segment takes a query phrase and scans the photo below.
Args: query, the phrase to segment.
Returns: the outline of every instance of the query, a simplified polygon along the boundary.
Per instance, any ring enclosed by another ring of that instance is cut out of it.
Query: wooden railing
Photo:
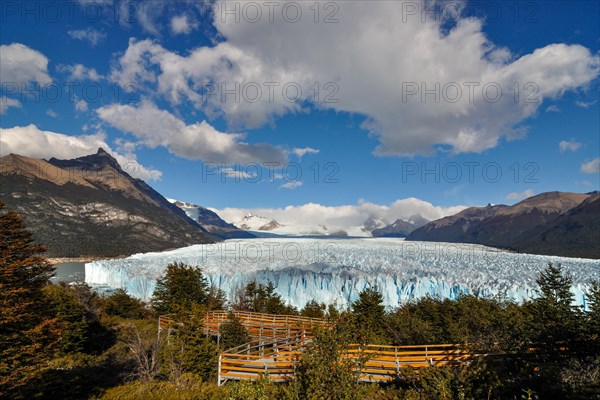
[[[291,338],[301,333],[307,338],[311,338],[313,330],[317,327],[322,327],[328,324],[327,320],[323,319],[311,318],[289,315],[278,315],[241,311],[233,311],[233,314],[237,317],[248,332],[249,336],[254,340],[273,341],[273,340]],[[221,324],[228,320],[229,311],[211,311],[206,314],[203,323],[204,334],[219,337],[219,331]],[[176,323],[170,315],[164,315],[159,317],[158,327],[159,331],[169,328],[175,327]]]
[[[402,376],[404,372],[410,369],[412,373],[417,373],[421,368],[458,365],[470,362],[483,354],[474,354],[468,351],[465,345],[449,344],[418,346],[384,346],[372,345],[362,346],[352,343],[341,357],[355,361],[359,380],[365,382],[380,382],[391,381]],[[305,344],[285,347],[259,355],[251,354],[239,354],[229,351],[221,354],[219,358],[219,386],[228,380],[254,380],[265,377],[271,381],[278,382],[293,380],[297,369],[301,362],[302,353],[305,348]]]
[[[312,331],[317,327],[321,327],[328,324],[327,320],[289,315],[276,315],[242,311],[234,311],[233,314],[239,319],[241,324],[246,328],[250,337],[257,340],[274,340],[296,336],[299,332],[303,332],[308,337],[312,337]],[[204,327],[206,335],[218,335],[220,326],[224,322],[228,319],[228,311],[214,311],[207,313],[204,323]]]
[[[350,344],[346,353],[349,358],[356,359],[361,366],[359,377],[360,381],[390,381],[402,376],[406,369],[416,372],[424,367],[454,366],[466,363],[482,355],[471,352],[465,345],[455,344],[438,344],[415,346],[393,346],[371,345],[362,346],[355,344]]]
[[[229,350],[219,355],[218,374],[218,384],[221,385],[228,380],[255,380],[268,375],[268,379],[274,382],[281,382],[288,381],[293,379],[303,351],[308,340],[299,335],[292,339],[274,341],[270,343],[261,342],[255,345],[245,344]]]

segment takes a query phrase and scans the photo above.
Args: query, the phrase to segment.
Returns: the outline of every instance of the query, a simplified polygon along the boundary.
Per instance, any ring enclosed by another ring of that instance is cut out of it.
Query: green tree
[[[131,296],[123,289],[117,289],[116,291],[105,299],[103,309],[106,314],[127,319],[139,319],[144,317],[146,311],[141,301]]]
[[[270,281],[265,285],[253,281],[248,283],[240,295],[234,308],[241,310],[273,314],[297,314],[297,311],[294,307],[286,305],[283,301],[280,295],[276,293],[274,284]]]
[[[571,291],[572,283],[572,277],[563,272],[560,264],[549,263],[547,268],[541,272],[536,281],[539,285],[538,296],[532,303],[535,328],[536,333],[535,342],[545,351],[556,355],[560,354],[560,348],[567,346],[572,348],[580,331],[578,322],[579,316],[572,304],[574,297]]]
[[[174,383],[179,383],[187,372],[201,376],[203,380],[215,379],[218,356],[218,349],[212,338],[204,334],[203,325],[203,320],[206,313],[206,307],[202,305],[193,305],[188,309],[178,314],[177,320],[182,322],[171,333],[162,350],[162,362],[163,373]]]
[[[87,338],[89,323],[87,314],[85,308],[78,300],[74,291],[64,283],[56,285],[50,285],[45,288],[45,292],[48,303],[49,309],[56,318],[61,327],[60,344],[60,351],[64,354],[79,352],[84,351]]]
[[[340,312],[336,307],[334,304],[329,304],[327,307],[327,318],[334,319],[338,318],[340,314]]]
[[[587,314],[590,324],[594,333],[600,335],[600,283],[597,281],[593,281],[590,286],[590,287],[586,293],[588,300],[589,306],[589,310]]]
[[[380,344],[386,341],[385,336],[385,308],[383,304],[383,297],[376,287],[369,286],[359,293],[359,297],[352,305],[352,313],[354,317],[356,339],[361,343]]]
[[[46,357],[56,337],[54,320],[49,319],[42,289],[54,272],[54,267],[43,257],[38,255],[46,250],[43,246],[33,244],[32,234],[28,231],[20,215],[12,211],[5,211],[4,204],[0,202],[0,396],[24,384],[29,376]]]
[[[231,312],[230,312],[226,321],[222,323],[219,328],[221,349],[222,348],[226,350],[241,345],[250,341],[250,337],[246,328],[241,323],[238,317],[237,317]]]
[[[324,303],[319,303],[313,299],[306,303],[305,307],[300,311],[300,315],[311,318],[324,318],[327,307]]]
[[[388,314],[386,320],[386,324],[387,336],[390,338],[393,345],[406,345],[431,344],[439,342],[435,326],[429,320],[422,318],[419,314],[419,305],[423,302],[429,299],[424,299],[416,303],[409,303],[400,307],[395,311]]]
[[[90,354],[95,353],[100,353],[114,344],[116,339],[114,330],[100,322],[101,304],[101,298],[86,284],[67,284],[62,282],[56,285],[50,284],[44,288],[48,312],[55,320],[57,325],[60,329],[58,343],[61,355],[81,352]]]
[[[363,399],[361,388],[358,379],[361,362],[344,356],[351,339],[351,335],[347,325],[336,323],[332,329],[317,330],[314,338],[307,346],[302,355],[302,362],[298,370],[298,378],[301,393],[300,397],[312,400],[323,399]]]
[[[572,278],[563,272],[561,265],[549,263],[547,268],[541,272],[537,280],[539,286],[538,297],[525,305],[529,310],[531,317],[530,339],[536,349],[535,357],[531,359],[528,370],[536,370],[536,374],[525,384],[539,394],[541,398],[568,398],[573,397],[568,384],[563,380],[569,375],[568,366],[578,359],[586,351],[585,346],[584,318],[580,310],[571,305],[574,297],[570,290],[572,285]]]
[[[158,313],[165,314],[172,313],[184,308],[190,308],[193,304],[200,305],[205,304],[209,298],[209,285],[200,268],[187,265],[183,263],[172,263],[167,266],[165,276],[157,280],[156,287],[151,300],[152,306]]]
[[[587,333],[588,337],[587,338],[589,349],[596,355],[600,355],[600,283],[594,280],[586,293],[589,305],[589,309],[586,315]]]
[[[227,302],[226,299],[226,293],[221,289],[217,288],[213,285],[211,285],[206,302],[206,306],[207,310],[221,310],[225,308]]]

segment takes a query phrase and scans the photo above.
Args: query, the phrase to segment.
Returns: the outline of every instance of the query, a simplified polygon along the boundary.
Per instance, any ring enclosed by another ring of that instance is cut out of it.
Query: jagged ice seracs
[[[573,278],[574,303],[586,307],[585,291],[593,279],[600,280],[600,260],[584,259],[513,253],[479,245],[405,241],[398,238],[356,238],[352,239],[308,238],[262,238],[258,239],[235,239],[213,244],[195,245],[170,251],[138,254],[122,259],[96,261],[85,264],[85,281],[92,286],[106,286],[126,289],[129,294],[145,301],[150,301],[157,279],[163,275],[169,262],[181,262],[202,268],[210,283],[225,291],[232,301],[235,292],[253,280],[264,283],[269,279],[286,302],[297,307],[302,307],[312,298],[342,308],[356,300],[360,291],[369,286],[375,286],[381,291],[386,306],[396,306],[407,301],[428,296],[454,299],[463,294],[477,294],[483,296],[502,296],[517,301],[536,297],[536,279],[549,262],[560,263]]]

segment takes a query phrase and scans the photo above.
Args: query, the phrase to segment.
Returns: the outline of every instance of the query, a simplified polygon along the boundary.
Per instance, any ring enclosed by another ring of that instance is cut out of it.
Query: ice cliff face
[[[165,252],[137,254],[124,259],[91,262],[85,265],[86,283],[126,289],[131,295],[147,301],[151,298],[157,278],[161,277],[169,262],[180,262],[200,266],[211,282],[230,295],[253,279],[263,283],[270,279],[286,301],[300,308],[311,298],[344,307],[357,298],[359,292],[369,285],[376,285],[383,294],[386,306],[390,306],[429,295],[444,298],[455,298],[463,292],[488,296],[502,294],[517,301],[535,297],[537,285],[534,280],[549,262],[561,263],[566,271],[573,276],[575,300],[578,305],[586,305],[585,289],[592,279],[600,280],[600,262],[596,260],[509,253],[478,245],[423,242],[407,242],[395,238],[335,239],[282,238],[262,239],[236,239],[214,244],[196,245]]]

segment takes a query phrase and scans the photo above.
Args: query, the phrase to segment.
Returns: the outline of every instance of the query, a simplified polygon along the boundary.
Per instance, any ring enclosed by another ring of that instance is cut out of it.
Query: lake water
[[[65,263],[54,264],[56,269],[55,276],[50,279],[52,283],[65,282],[85,282],[85,262],[67,262]]]

